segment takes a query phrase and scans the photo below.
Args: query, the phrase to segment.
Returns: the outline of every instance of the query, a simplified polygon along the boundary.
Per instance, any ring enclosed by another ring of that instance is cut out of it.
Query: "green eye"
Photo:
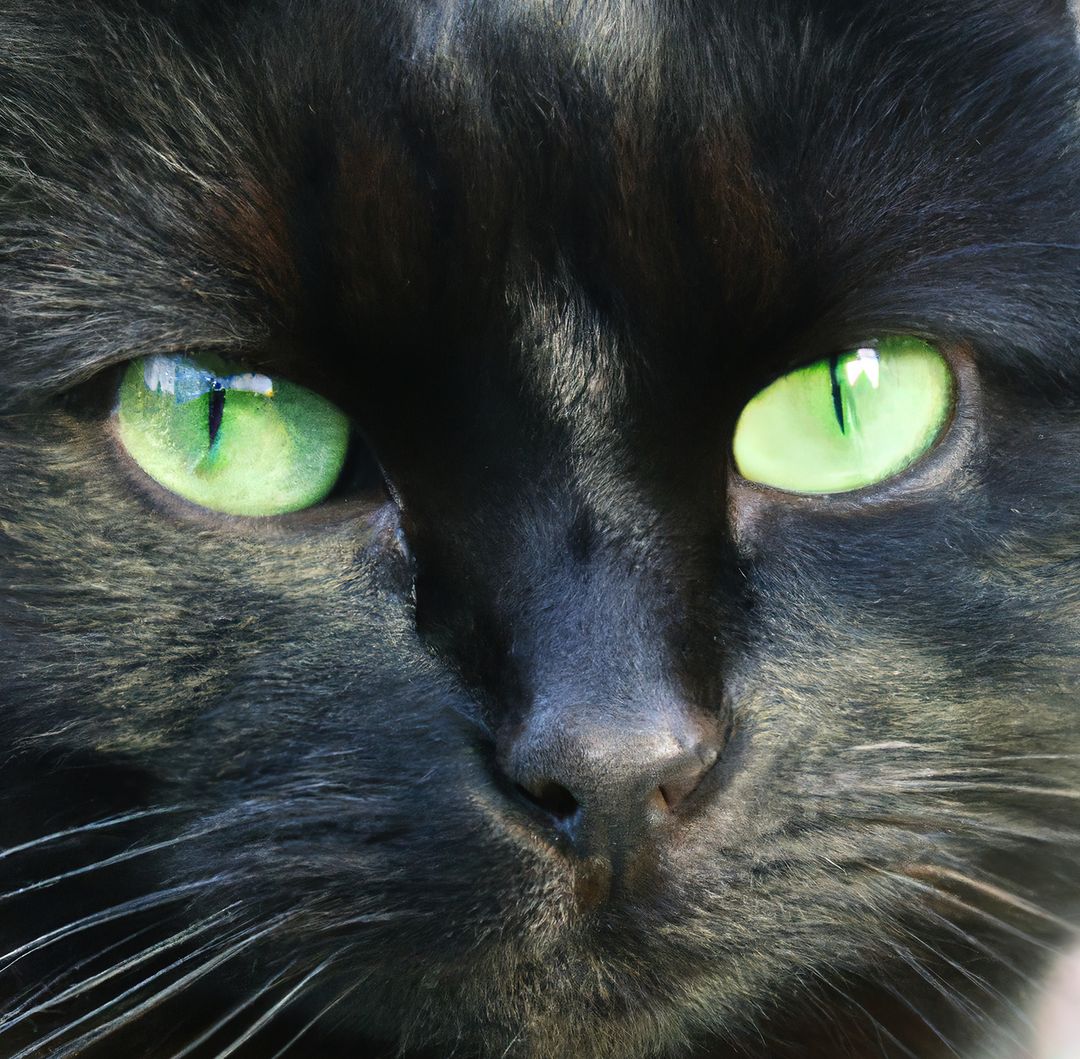
[[[913,463],[933,445],[948,420],[952,403],[953,379],[945,360],[933,347],[914,337],[900,336],[817,362],[783,376],[752,398],[742,411],[735,430],[733,449],[736,468],[744,478],[781,490],[802,493],[838,493],[866,487],[889,478]]]
[[[122,380],[115,414],[120,440],[140,468],[165,488],[201,506],[224,513],[249,516],[269,516],[307,508],[325,498],[338,480],[347,454],[350,430],[347,417],[328,401],[306,389],[283,380],[244,371],[212,357],[154,356],[131,362]]]

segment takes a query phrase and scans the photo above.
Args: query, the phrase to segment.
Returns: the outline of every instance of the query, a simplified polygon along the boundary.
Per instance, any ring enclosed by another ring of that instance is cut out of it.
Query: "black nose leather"
[[[583,710],[578,718],[573,710],[560,710],[554,715],[539,714],[505,742],[500,755],[504,771],[524,798],[543,811],[582,856],[603,856],[609,859],[635,850],[694,792],[719,755],[716,740],[686,715],[664,716],[655,724],[637,726],[596,719]]]

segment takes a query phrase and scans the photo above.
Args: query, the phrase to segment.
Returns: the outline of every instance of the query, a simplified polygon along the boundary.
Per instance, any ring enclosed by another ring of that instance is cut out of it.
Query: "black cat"
[[[0,47],[0,1056],[431,1056],[620,1059],[648,1056],[1020,1056],[1045,975],[1080,924],[1080,114],[1076,30],[1066,0],[626,0],[1,0]]]

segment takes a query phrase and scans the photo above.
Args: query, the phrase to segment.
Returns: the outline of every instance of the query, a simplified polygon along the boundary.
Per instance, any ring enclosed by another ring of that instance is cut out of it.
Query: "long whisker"
[[[138,966],[234,917],[233,909],[225,909],[157,943],[97,974],[64,990],[55,996],[9,1020],[0,1021],[0,1034],[8,1031],[25,1020],[50,1008],[54,1008],[87,992],[112,979],[129,971]]]
[[[912,1012],[942,1043],[951,1053],[961,1059],[960,1053],[952,1042],[914,1003],[895,987],[886,984],[884,987],[886,991]]]
[[[184,1059],[210,1040],[230,1022],[249,1008],[281,982],[295,964],[294,962],[278,972],[259,989],[236,1005],[214,1023],[194,1040],[173,1056],[173,1059]]]
[[[23,957],[97,926],[111,922],[185,898],[193,891],[229,879],[228,875],[221,875],[177,886],[164,891],[134,899],[59,927],[12,950],[0,959],[0,971],[6,971]]]
[[[1008,1007],[1019,1022],[1030,1025],[1030,1020],[1022,1009],[1003,993],[984,978],[937,948],[928,941],[911,931],[901,928],[902,932],[914,944],[926,950],[934,960],[943,962],[977,988],[990,997]],[[1009,963],[1000,959],[988,946],[977,942],[960,929],[958,933],[971,941],[980,950],[1007,968],[1013,970]]]
[[[352,984],[319,1011],[280,1049],[270,1059],[282,1059],[289,1051],[295,1045],[331,1011],[360,988],[362,980]]]
[[[999,929],[1036,947],[1055,954],[1060,954],[1060,949],[1033,936],[979,907],[966,902],[951,892],[918,880],[902,873],[891,872],[885,869],[873,868],[882,874],[934,898],[949,903],[970,915],[988,922]]]
[[[279,1000],[227,1048],[219,1053],[216,1059],[226,1059],[237,1051],[241,1047],[250,1040],[303,991],[308,984],[319,976],[335,961],[336,957],[330,957],[324,961],[310,972],[283,997]]]
[[[995,762],[1036,761],[1045,761],[1049,760],[1056,761],[1064,760],[1069,761],[1080,761],[1080,754],[1062,753],[1055,753],[1051,754],[1030,754],[999,756],[989,759]]]
[[[134,812],[107,818],[76,827],[51,833],[25,843],[0,850],[0,860],[16,854],[38,848],[49,843],[82,834],[119,826],[130,822],[182,811],[185,807],[179,806],[162,807]]]
[[[1002,762],[1058,760],[1075,761],[1080,760],[1080,754],[1072,753],[1030,753],[1018,754],[976,753],[960,756],[950,747],[933,744],[920,744],[904,740],[896,740],[877,743],[856,745],[845,748],[842,753],[886,752],[892,757],[897,750],[913,750],[921,753],[936,754],[948,754],[951,761],[959,765],[992,765]]]
[[[921,1059],[907,1047],[882,1023],[868,1011],[866,1007],[856,1001],[851,994],[834,982],[824,979],[818,971],[812,971],[815,977],[822,981],[827,989],[835,992],[854,1008],[860,1012],[874,1030],[880,1043],[883,1036],[886,1038],[910,1059]],[[884,1055],[884,1046],[881,1051]]]
[[[1039,918],[1069,933],[1080,935],[1080,927],[1061,918],[1022,898],[999,887],[948,868],[932,864],[913,865],[911,869],[923,875],[934,876],[964,885],[998,902],[1010,905],[1034,917]]]
[[[77,1038],[60,1049],[45,1053],[52,1059],[74,1055],[106,1037],[182,991],[267,936],[292,917],[290,913],[279,916],[268,925],[236,942],[127,1011]],[[10,1059],[28,1059],[75,1029],[143,989],[150,983],[214,947],[212,942],[181,958],[78,1019],[32,1044]]]
[[[961,925],[925,904],[920,911],[921,915],[946,930],[969,947],[983,954],[996,964],[1002,966],[1017,978],[1032,988],[1038,988],[1038,983],[1019,966],[1004,954],[979,937],[966,930]]]
[[[890,788],[905,790],[910,789],[937,792],[942,791],[949,792],[953,791],[962,792],[972,791],[1002,793],[1010,793],[1061,798],[1080,801],[1080,789],[1053,788],[1016,784],[1008,784],[985,781],[981,782],[961,782],[932,779],[905,778],[888,781]]]
[[[943,997],[952,1005],[974,1022],[984,1024],[988,1021],[986,1013],[970,1000],[931,971],[903,945],[893,945],[893,950],[902,962],[912,969],[918,977],[928,984],[932,989]]]
[[[206,835],[222,829],[224,824],[198,831],[187,833],[162,841],[141,846],[67,872],[40,880],[15,890],[0,894],[0,903],[23,895],[47,888],[63,881],[160,851]]]
[[[1003,822],[973,815],[948,803],[921,804],[909,811],[898,812],[891,807],[886,810],[867,798],[864,810],[849,805],[849,813],[859,813],[861,819],[872,820],[910,829],[939,829],[962,830],[971,834],[991,836],[1002,839],[1029,841],[1068,847],[1080,845],[1080,829],[1064,830],[1058,827],[1036,826],[1020,826],[1013,822]],[[886,788],[860,788],[857,793],[894,795],[896,791]]]
[[[124,948],[136,940],[157,929],[157,924],[150,924],[112,943],[54,976],[26,991],[22,998],[18,998],[10,1009],[0,1013],[0,1027],[18,1016],[37,1001],[42,995],[50,995],[62,982],[70,980],[85,968],[100,961],[111,952]]]

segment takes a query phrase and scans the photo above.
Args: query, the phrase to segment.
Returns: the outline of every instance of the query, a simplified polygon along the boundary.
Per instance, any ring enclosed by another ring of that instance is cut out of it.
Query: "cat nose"
[[[718,740],[708,724],[693,721],[688,714],[666,715],[656,723],[643,726],[589,718],[587,711],[560,710],[552,716],[536,715],[504,742],[499,755],[504,772],[513,783],[520,797],[545,815],[561,837],[582,857],[602,857],[610,861],[620,860],[651,840],[651,834],[681,809],[719,758]]]

